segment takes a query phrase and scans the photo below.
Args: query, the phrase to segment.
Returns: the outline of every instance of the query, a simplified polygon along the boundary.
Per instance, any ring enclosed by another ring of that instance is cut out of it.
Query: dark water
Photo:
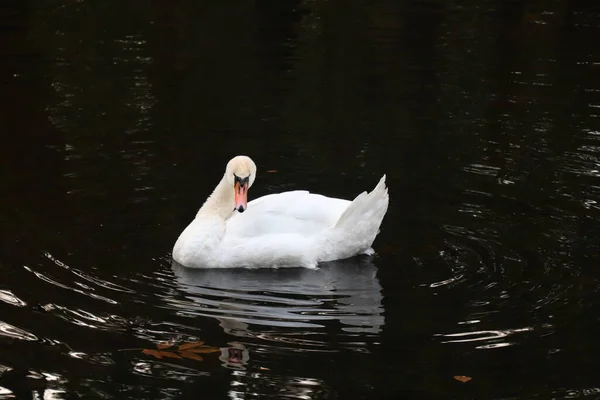
[[[7,0],[0,5],[0,207],[0,398],[39,399],[86,398],[168,399],[173,398],[297,398],[301,399],[400,398],[531,399],[600,398],[599,244],[600,238],[600,7],[591,1],[280,1],[268,0],[216,2],[178,1]],[[195,271],[171,267],[170,254],[174,241],[219,180],[227,160],[238,153],[252,156],[260,169],[250,197],[299,188],[348,199],[371,187],[386,172],[392,201],[375,246],[378,256],[324,264],[319,270]],[[157,353],[157,345],[168,342],[173,345]],[[472,377],[465,384],[453,377]]]

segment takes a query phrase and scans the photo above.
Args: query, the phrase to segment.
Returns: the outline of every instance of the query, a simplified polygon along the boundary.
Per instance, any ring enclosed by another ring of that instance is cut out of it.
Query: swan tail
[[[389,200],[388,190],[385,183],[386,175],[384,175],[376,186],[370,193],[364,192],[360,194],[350,203],[333,228],[333,236],[335,243],[330,244],[331,253],[328,258],[347,258],[359,254],[365,254],[370,255],[374,253],[371,246],[379,232],[380,226],[388,208]]]

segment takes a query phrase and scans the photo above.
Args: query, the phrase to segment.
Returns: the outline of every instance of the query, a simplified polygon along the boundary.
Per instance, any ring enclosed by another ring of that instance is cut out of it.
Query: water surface
[[[407,1],[397,2],[265,1],[204,2],[9,1],[0,7],[0,125],[4,138],[0,151],[0,232],[0,399],[103,398],[289,398],[312,399],[383,398],[485,398],[502,399],[600,397],[598,322],[600,162],[600,10],[594,2]],[[260,170],[249,197],[298,188],[350,199],[387,174],[392,202],[374,247],[378,255],[328,263],[317,270],[189,270],[171,263],[172,243],[220,179],[227,161],[235,154],[250,154]]]

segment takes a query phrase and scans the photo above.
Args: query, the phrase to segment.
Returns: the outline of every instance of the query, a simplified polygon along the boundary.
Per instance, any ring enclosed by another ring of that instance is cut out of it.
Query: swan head
[[[228,184],[230,184],[235,194],[235,204],[234,209],[240,212],[244,212],[247,208],[247,194],[248,190],[252,185],[256,177],[256,173],[257,169],[255,164],[252,159],[246,156],[236,156],[229,161],[226,168],[225,177]]]

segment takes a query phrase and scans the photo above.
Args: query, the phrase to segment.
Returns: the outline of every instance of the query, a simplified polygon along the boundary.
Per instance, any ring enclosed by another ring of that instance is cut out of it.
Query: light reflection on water
[[[306,400],[319,399],[325,399],[331,396],[331,389],[322,380],[310,378],[280,376],[276,375],[257,372],[255,373],[249,373],[245,371],[234,371],[231,375],[232,379],[230,384],[231,388],[228,392],[229,398],[233,400],[242,400],[262,395],[266,393],[274,393],[279,398],[285,398]]]
[[[242,338],[258,338],[294,350],[294,345],[313,347],[332,352],[330,345],[331,332],[326,327],[337,330],[338,345],[347,348],[362,347],[361,337],[367,337],[372,342],[382,330],[385,323],[381,289],[377,276],[377,269],[367,257],[326,264],[316,270],[277,271],[245,270],[192,270],[173,264],[179,289],[185,293],[185,299],[166,299],[166,303],[180,315],[212,317],[218,319],[224,332]],[[342,325],[334,329],[336,320]]]

